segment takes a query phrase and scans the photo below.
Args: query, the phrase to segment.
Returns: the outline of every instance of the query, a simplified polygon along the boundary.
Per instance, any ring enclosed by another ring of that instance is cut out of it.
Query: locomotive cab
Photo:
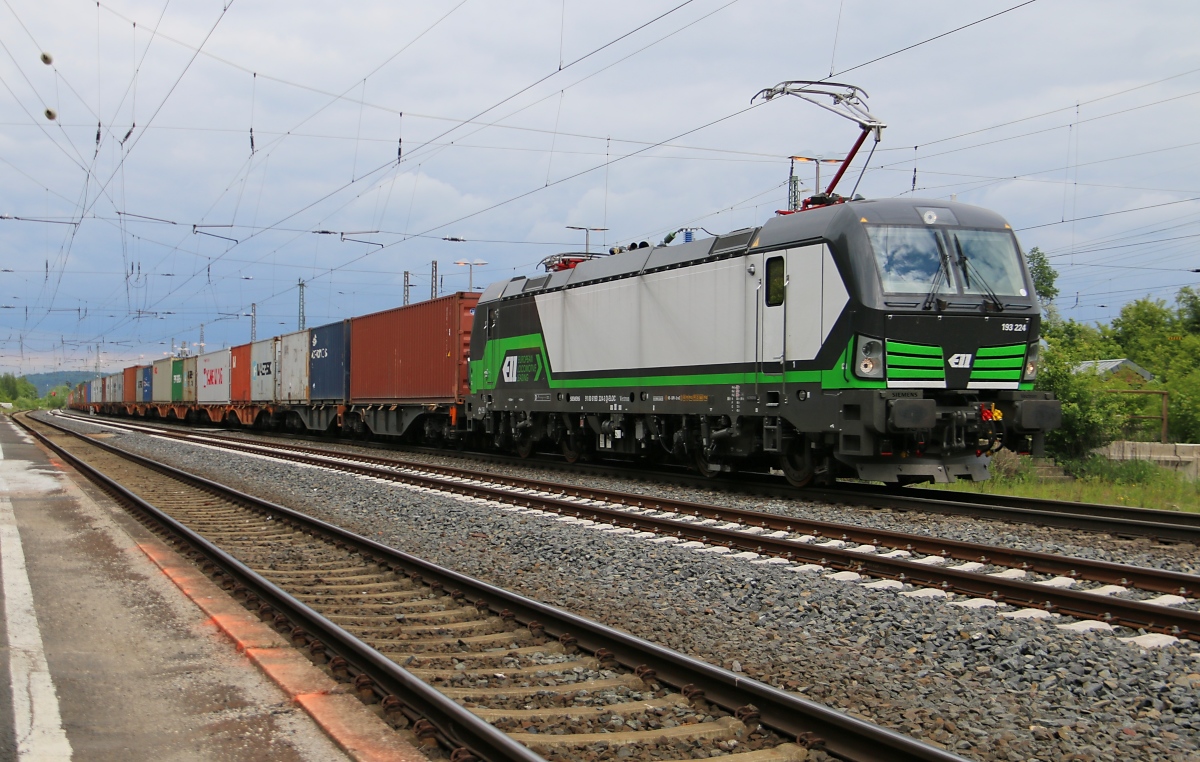
[[[851,294],[843,330],[850,334],[842,360],[841,383],[822,385],[823,415],[836,418],[837,442],[822,444],[845,469],[860,478],[893,482],[987,478],[987,456],[1004,445],[1020,452],[1040,452],[1045,431],[1060,425],[1060,403],[1033,388],[1037,370],[1040,310],[1028,270],[1011,227],[995,213],[963,204],[889,199],[854,202],[816,211],[812,220],[792,223],[795,227],[821,226]],[[812,431],[801,415],[797,429]]]

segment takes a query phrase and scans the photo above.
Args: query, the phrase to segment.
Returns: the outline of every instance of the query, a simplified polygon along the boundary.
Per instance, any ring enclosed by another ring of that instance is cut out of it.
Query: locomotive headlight
[[[882,378],[883,374],[882,342],[877,339],[859,335],[856,343],[857,347],[855,363],[855,374],[862,378]]]
[[[1038,361],[1039,347],[1037,343],[1029,346],[1027,353],[1022,379],[1026,381],[1031,381],[1036,379],[1038,366]]]

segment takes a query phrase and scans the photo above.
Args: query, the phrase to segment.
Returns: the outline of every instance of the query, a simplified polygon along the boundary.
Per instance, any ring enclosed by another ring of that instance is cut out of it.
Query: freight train
[[[706,476],[746,469],[779,471],[795,486],[847,477],[895,483],[986,479],[989,455],[1002,447],[1036,454],[1061,419],[1060,403],[1049,393],[1035,390],[1040,309],[1027,266],[1011,227],[994,212],[955,202],[884,199],[847,201],[774,217],[762,226],[675,245],[634,245],[603,256],[581,254],[552,257],[545,273],[490,284],[481,294],[462,293],[194,358],[164,358],[149,368],[132,368],[72,393],[72,406],[120,414],[406,438],[511,451],[523,456],[551,449],[571,461],[589,456],[686,462]]]

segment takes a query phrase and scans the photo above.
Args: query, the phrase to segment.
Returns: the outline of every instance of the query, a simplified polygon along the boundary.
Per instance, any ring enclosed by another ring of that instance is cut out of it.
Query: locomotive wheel
[[[813,480],[814,474],[814,467],[811,459],[805,459],[805,440],[793,440],[792,444],[779,460],[781,469],[789,483],[794,487],[801,488],[809,486]]]
[[[692,448],[693,452],[693,465],[698,474],[705,478],[714,478],[718,476],[722,473],[722,469],[716,461],[710,460],[704,452],[704,448],[699,446]]]
[[[561,443],[561,450],[565,461],[570,464],[578,462],[582,457],[582,448],[580,448],[573,437],[569,436],[563,436]]]
[[[515,449],[518,456],[522,458],[526,458],[530,457],[534,449],[534,443],[533,438],[529,436],[525,436],[518,439],[515,443]]]

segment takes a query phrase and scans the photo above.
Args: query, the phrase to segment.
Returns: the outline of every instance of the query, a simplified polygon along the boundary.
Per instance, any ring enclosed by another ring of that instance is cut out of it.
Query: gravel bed
[[[1200,555],[1192,544],[1162,544],[1146,538],[1123,539],[1089,532],[911,511],[898,511],[788,499],[753,497],[711,490],[698,490],[670,484],[649,484],[641,480],[601,477],[537,468],[536,462],[514,467],[503,464],[478,462],[451,455],[392,451],[337,442],[316,442],[285,440],[283,442],[350,453],[399,458],[410,461],[489,472],[504,476],[517,476],[598,488],[677,499],[746,510],[755,510],[792,517],[848,524],[977,543],[1190,573],[1200,573]],[[281,440],[266,435],[238,431],[229,433],[270,444]],[[195,433],[195,427],[170,426]]]
[[[1147,651],[1117,639],[1137,632],[1071,634],[1053,626],[1071,620],[1013,621],[1001,617],[997,609],[964,610],[941,600],[913,599],[767,564],[759,565],[621,537],[533,515],[457,500],[316,469],[299,468],[131,434],[114,434],[108,441],[301,510],[407,552],[654,641],[980,760],[1200,760],[1200,649],[1192,641]],[[1170,549],[1132,547],[1123,551],[1107,542],[1106,552],[1079,546],[1105,558],[1137,563],[1141,556],[1171,558]],[[977,533],[964,539],[994,542],[996,524],[973,530],[964,522],[935,517],[939,534]],[[1021,527],[1012,537],[1033,549],[1046,549],[1035,538],[1052,531]],[[865,519],[912,521],[906,516],[820,506],[825,511],[852,511]],[[808,508],[798,503],[772,503],[772,510]],[[704,495],[709,502],[732,499],[724,495]],[[1066,532],[1052,530],[1057,543]]]

